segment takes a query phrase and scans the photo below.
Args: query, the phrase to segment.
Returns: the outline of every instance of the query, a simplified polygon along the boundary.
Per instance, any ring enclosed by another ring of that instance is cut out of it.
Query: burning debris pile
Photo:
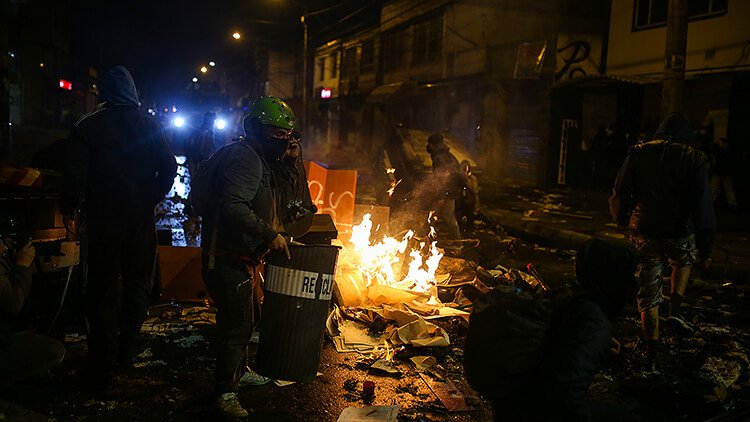
[[[502,283],[522,283],[528,288],[539,288],[543,284],[534,275],[515,269],[510,270],[501,266],[488,271],[473,262],[446,254],[453,249],[439,247],[433,233],[420,240],[411,229],[400,240],[387,236],[373,241],[373,222],[367,213],[359,224],[353,226],[351,238],[344,244],[339,256],[334,297],[339,306],[329,317],[327,329],[338,351],[392,356],[391,349],[405,346],[422,347],[449,346],[451,342],[447,332],[431,321],[442,318],[457,317],[467,324],[472,301],[467,296],[467,292],[487,291],[487,286]],[[476,247],[478,239],[460,244]]]

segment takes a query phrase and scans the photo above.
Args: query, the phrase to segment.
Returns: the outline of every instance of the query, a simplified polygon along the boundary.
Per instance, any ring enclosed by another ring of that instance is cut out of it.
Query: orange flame
[[[387,236],[377,243],[372,244],[370,240],[372,225],[370,214],[365,214],[361,223],[352,227],[352,233],[350,241],[352,248],[348,255],[351,265],[359,270],[367,286],[379,284],[401,289],[422,292],[430,292],[436,284],[435,273],[443,255],[438,251],[435,241],[431,243],[427,256],[423,257],[420,251],[426,244],[422,242],[419,249],[409,247],[409,242],[415,234],[410,230],[400,241]],[[402,275],[404,262],[407,257],[411,258],[406,269],[406,275]]]
[[[387,190],[389,197],[393,195],[394,192],[396,187],[400,184],[403,179],[399,179],[398,181],[392,181],[390,184],[390,188]]]

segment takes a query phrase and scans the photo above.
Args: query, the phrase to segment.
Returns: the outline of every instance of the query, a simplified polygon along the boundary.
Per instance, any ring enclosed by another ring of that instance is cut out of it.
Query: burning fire
[[[394,192],[396,187],[400,184],[403,179],[399,179],[398,181],[392,181],[390,184],[390,188],[387,190],[389,197],[393,195]]]
[[[430,292],[436,285],[435,273],[442,256],[436,246],[436,241],[428,245],[424,242],[419,242],[418,248],[409,246],[414,244],[414,234],[411,230],[399,241],[391,237],[386,236],[379,243],[371,244],[370,238],[372,226],[370,214],[365,214],[361,223],[353,226],[350,242],[352,246],[350,264],[360,271],[367,286],[379,284],[401,289],[420,292]]]

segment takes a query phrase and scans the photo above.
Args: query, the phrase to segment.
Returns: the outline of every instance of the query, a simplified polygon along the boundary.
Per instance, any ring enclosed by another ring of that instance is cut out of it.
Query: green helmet
[[[272,96],[268,96],[260,98],[252,104],[250,111],[246,118],[257,118],[263,125],[270,125],[285,129],[294,129],[295,125],[295,116],[293,111],[289,105],[283,100]]]

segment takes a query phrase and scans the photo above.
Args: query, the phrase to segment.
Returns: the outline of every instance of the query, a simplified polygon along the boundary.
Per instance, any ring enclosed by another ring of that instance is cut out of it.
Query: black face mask
[[[260,142],[266,159],[274,161],[281,159],[284,155],[289,146],[289,139],[270,137],[264,137]]]

